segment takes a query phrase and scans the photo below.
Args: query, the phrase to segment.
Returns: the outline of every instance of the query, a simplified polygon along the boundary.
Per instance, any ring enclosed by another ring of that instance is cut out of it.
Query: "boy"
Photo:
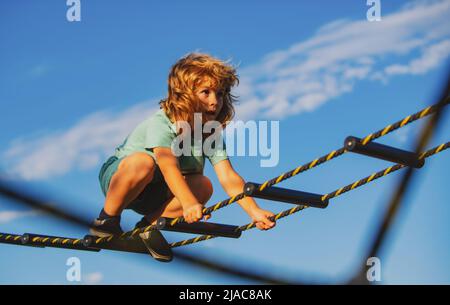
[[[231,196],[241,193],[245,182],[233,169],[224,148],[216,148],[212,154],[198,156],[193,154],[176,157],[171,148],[174,141],[181,131],[179,122],[186,122],[194,129],[194,113],[201,114],[203,124],[209,121],[218,121],[223,128],[231,120],[234,114],[233,102],[236,98],[229,92],[239,81],[234,68],[227,64],[206,54],[191,53],[179,60],[171,69],[168,81],[168,97],[160,102],[160,110],[141,123],[134,129],[120,146],[116,148],[115,154],[104,163],[100,171],[99,178],[102,190],[106,197],[104,207],[91,227],[91,234],[102,237],[121,234],[120,217],[123,209],[131,209],[145,217],[135,226],[140,227],[148,226],[160,216],[174,218],[183,216],[188,223],[197,222],[203,218],[208,219],[210,215],[202,215],[203,206],[211,197],[213,190],[210,180],[203,174],[204,156],[210,161],[224,190]],[[159,261],[171,261],[172,255],[170,247],[160,232],[156,230],[139,235],[152,256]],[[261,209],[251,197],[245,197],[238,202],[260,230],[271,229],[276,224],[268,219],[273,213]]]

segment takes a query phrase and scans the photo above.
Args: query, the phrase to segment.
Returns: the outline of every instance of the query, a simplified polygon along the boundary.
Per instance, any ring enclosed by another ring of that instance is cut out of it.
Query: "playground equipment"
[[[419,154],[402,150],[397,148],[373,142],[377,139],[410,123],[423,118],[438,111],[440,107],[448,106],[450,100],[448,96],[442,102],[426,108],[363,138],[352,136],[346,137],[343,147],[280,175],[261,184],[250,182],[245,184],[243,192],[216,204],[203,210],[203,214],[210,214],[247,196],[294,204],[295,206],[272,217],[272,220],[277,220],[293,214],[310,207],[324,209],[329,205],[330,200],[380,178],[404,168],[408,167],[420,169],[424,166],[426,159],[449,148],[450,142],[444,143]],[[87,236],[79,239],[63,237],[41,235],[29,233],[18,235],[6,233],[0,233],[0,243],[43,248],[47,247],[98,252],[102,249],[138,253],[148,253],[138,234],[154,230],[174,231],[201,235],[194,238],[171,243],[172,248],[188,245],[217,237],[239,238],[243,232],[255,227],[254,223],[237,226],[204,222],[187,224],[182,217],[173,219],[167,218],[159,218],[156,224],[126,232],[119,236],[105,237]],[[278,183],[325,163],[348,152],[352,152],[396,163],[393,165],[364,178],[325,194],[314,194],[298,190],[274,187]]]

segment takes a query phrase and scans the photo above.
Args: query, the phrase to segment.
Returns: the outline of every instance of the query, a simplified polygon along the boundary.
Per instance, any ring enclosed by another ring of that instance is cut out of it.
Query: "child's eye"
[[[209,90],[206,89],[201,92],[207,95],[210,93]]]

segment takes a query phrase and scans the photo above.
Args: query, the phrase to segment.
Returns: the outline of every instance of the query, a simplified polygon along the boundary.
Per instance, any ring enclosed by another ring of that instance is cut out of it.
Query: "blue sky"
[[[18,183],[25,183],[34,193],[50,196],[51,200],[88,218],[96,217],[104,199],[96,177],[101,164],[136,124],[156,110],[158,100],[165,96],[168,69],[178,58],[191,51],[206,52],[223,59],[231,59],[238,67],[241,82],[235,93],[240,96],[236,119],[280,120],[280,163],[274,168],[261,168],[259,157],[232,157],[232,164],[246,181],[263,181],[340,147],[346,135],[364,136],[425,107],[434,101],[449,65],[450,43],[450,1],[382,1],[381,22],[368,22],[366,1],[339,2],[335,1],[228,1],[226,5],[202,1],[167,1],[163,4],[136,0],[131,7],[120,1],[81,1],[81,22],[67,22],[65,1],[29,1],[3,1],[0,5],[0,100],[2,107],[0,126],[0,168]],[[216,239],[186,247],[189,251],[293,278],[342,280],[348,278],[357,266],[400,175],[394,174],[333,200],[326,210],[307,210],[280,221],[275,229],[267,232],[249,231],[238,240]],[[383,283],[450,283],[449,205],[446,178],[450,163],[447,151],[429,159],[418,175],[406,199],[406,205],[389,236],[388,248],[381,258]],[[74,255],[82,261],[82,283],[226,284],[249,282],[195,268],[181,263],[161,264],[145,256],[112,252],[86,253],[55,249],[38,249],[0,245],[0,283],[66,283],[66,260]],[[284,182],[280,186],[320,193],[329,192],[388,166],[386,162],[348,154],[334,161]],[[29,232],[77,237],[85,235],[83,231],[0,198],[0,231],[19,234]],[[423,122],[418,122],[384,138],[382,143],[410,149]],[[211,221],[234,224],[248,223],[249,219],[238,206],[231,206],[216,213]],[[450,126],[448,113],[429,147],[448,141]],[[209,163],[204,172],[212,179],[215,191],[209,205],[226,198]],[[265,208],[278,212],[290,206],[273,202],[257,201]],[[130,229],[139,216],[126,211],[123,222],[125,228]],[[168,234],[169,241],[182,240],[184,235]]]

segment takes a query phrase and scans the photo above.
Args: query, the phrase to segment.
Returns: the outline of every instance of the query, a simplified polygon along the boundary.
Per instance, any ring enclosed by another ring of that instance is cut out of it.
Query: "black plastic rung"
[[[99,237],[90,235],[86,235],[83,240],[83,245],[88,248],[109,250],[127,252],[136,253],[140,253],[149,254],[148,250],[145,246],[141,238],[123,238],[115,237],[105,242],[102,241],[98,243],[95,242],[99,239]]]
[[[421,168],[425,163],[424,159],[420,159],[418,155],[412,152],[406,151],[393,147],[373,142],[370,142],[363,145],[361,139],[353,136],[350,136],[345,139],[344,146],[346,150],[352,152],[376,158],[401,164],[407,166],[417,168]]]
[[[283,202],[300,205],[318,208],[326,208],[329,202],[328,199],[322,200],[323,195],[316,194],[294,190],[276,187],[267,187],[261,191],[259,189],[261,185],[256,183],[251,182],[247,182],[244,187],[244,194],[247,196],[270,200],[278,201]]]
[[[189,224],[184,222],[173,225],[169,224],[174,220],[171,218],[160,217],[157,221],[157,225],[158,229],[168,231],[206,235],[210,235],[231,238],[239,238],[241,235],[241,231],[237,230],[238,226],[206,222],[197,222]]]

